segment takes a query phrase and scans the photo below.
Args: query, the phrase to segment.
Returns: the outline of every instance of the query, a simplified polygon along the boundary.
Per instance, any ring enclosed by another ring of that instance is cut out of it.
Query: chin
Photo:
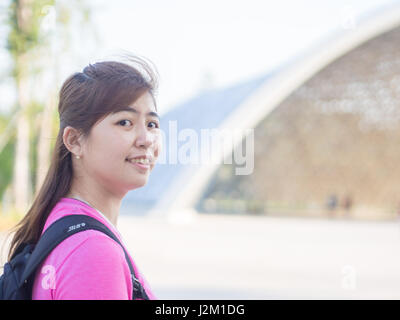
[[[148,180],[149,179],[145,178],[143,179],[137,179],[134,184],[129,184],[129,190],[132,190],[143,187],[144,186],[147,184]]]

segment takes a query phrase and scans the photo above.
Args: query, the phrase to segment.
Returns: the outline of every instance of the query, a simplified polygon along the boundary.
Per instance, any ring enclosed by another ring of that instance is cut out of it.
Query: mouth
[[[130,163],[131,164],[137,169],[139,169],[140,172],[146,172],[150,169],[151,163],[150,159],[146,157],[144,158],[139,158],[125,159],[125,161]]]

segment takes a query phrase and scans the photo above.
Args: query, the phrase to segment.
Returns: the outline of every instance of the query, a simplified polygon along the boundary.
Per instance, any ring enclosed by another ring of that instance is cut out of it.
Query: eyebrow
[[[124,111],[131,112],[136,114],[140,114],[141,113],[137,110],[131,107],[123,107],[111,113],[115,114]],[[149,112],[145,115],[148,116],[150,116],[158,118],[160,121],[160,116],[155,112]]]

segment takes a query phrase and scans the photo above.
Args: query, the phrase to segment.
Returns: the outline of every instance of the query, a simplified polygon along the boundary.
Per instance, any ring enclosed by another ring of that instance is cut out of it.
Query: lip
[[[128,158],[126,161],[130,164],[137,168],[139,171],[144,173],[148,171],[150,168],[150,164],[144,164],[131,162]],[[130,158],[133,159],[135,158]]]
[[[127,161],[130,161],[134,159],[143,158],[149,160],[150,163],[154,162],[153,161],[153,157],[151,155],[147,154],[142,154],[144,155],[139,155],[132,157],[127,158]]]

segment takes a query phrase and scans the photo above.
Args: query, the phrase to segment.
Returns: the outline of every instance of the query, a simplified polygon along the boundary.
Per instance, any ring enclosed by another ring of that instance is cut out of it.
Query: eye
[[[157,123],[158,122],[152,121],[148,123],[150,124],[154,124],[153,128],[159,128],[159,124]]]
[[[131,124],[133,123],[129,120],[125,119],[120,121],[119,120],[118,124],[123,126],[127,126],[125,125],[123,124],[125,123],[126,125],[126,122],[129,122]]]

